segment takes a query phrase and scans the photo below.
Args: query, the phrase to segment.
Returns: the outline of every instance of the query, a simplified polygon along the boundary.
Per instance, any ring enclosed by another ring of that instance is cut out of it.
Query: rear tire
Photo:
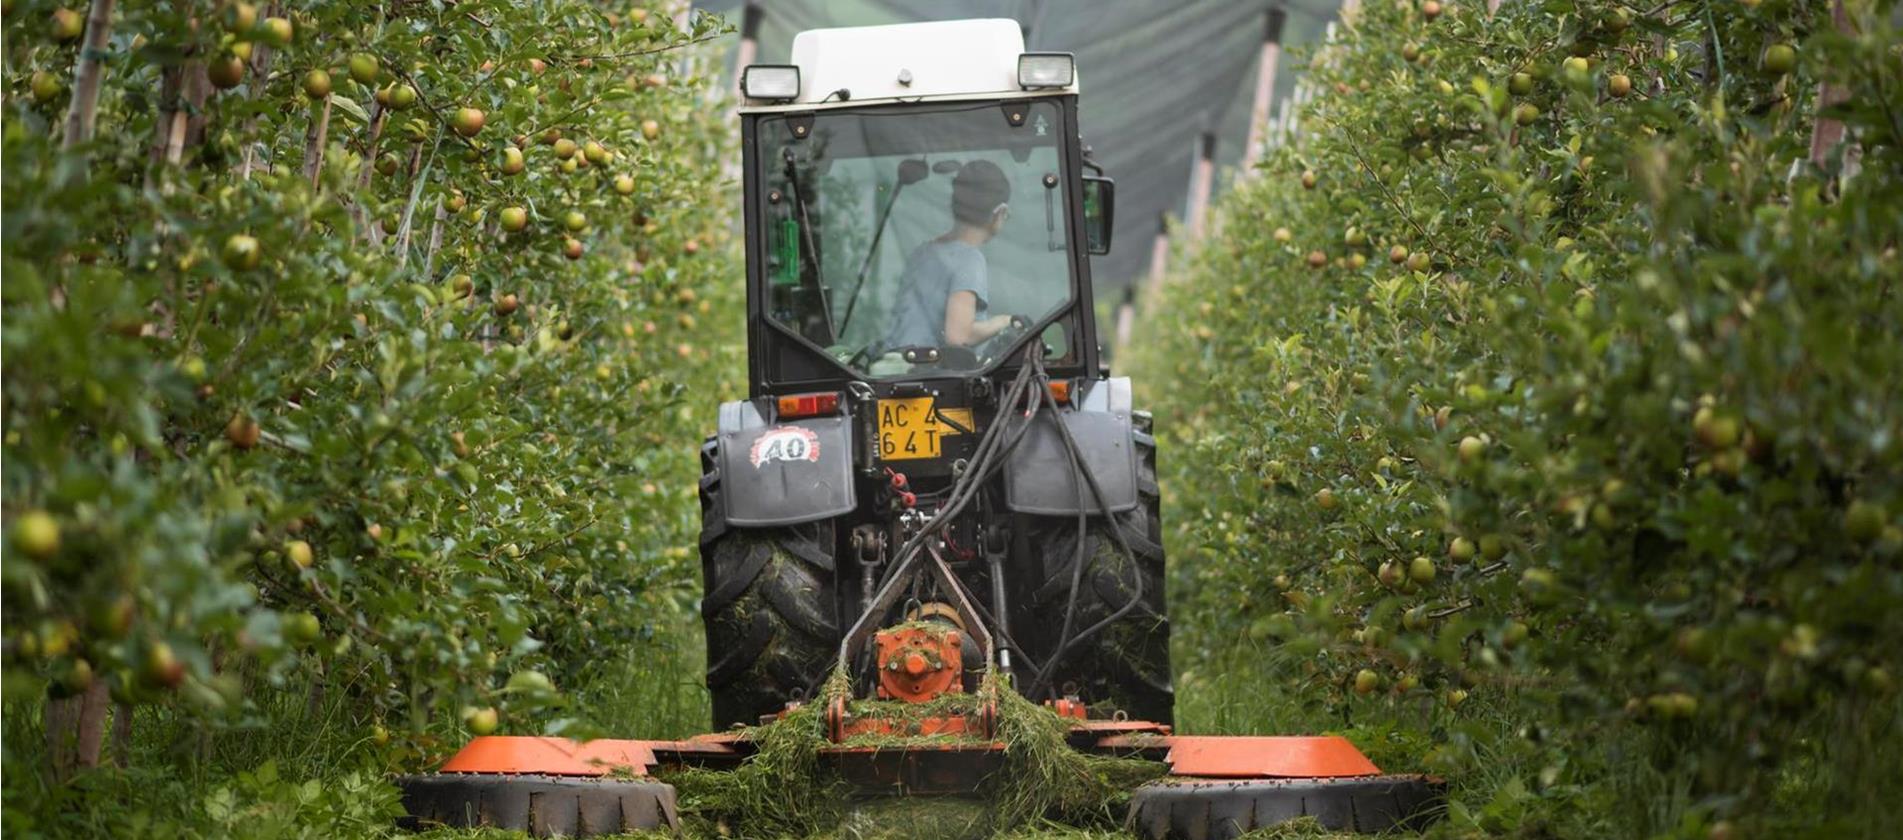
[[[1056,668],[1048,686],[1059,689],[1071,683],[1089,706],[1111,706],[1139,719],[1163,723],[1173,722],[1173,690],[1170,683],[1169,634],[1165,593],[1165,558],[1161,534],[1160,497],[1155,476],[1155,447],[1146,415],[1139,415],[1134,437],[1138,460],[1138,506],[1110,519],[1090,516],[1083,537],[1086,568],[1076,599],[1071,626],[1073,636],[1109,617],[1137,597],[1137,605],[1121,618],[1073,647]],[[1034,654],[1041,665],[1055,654],[1070,590],[1078,537],[1076,517],[1037,517],[1029,519],[1029,551],[1042,565],[1043,576],[1012,627],[1037,627],[1037,637],[1048,641]],[[1125,557],[1110,529],[1114,520],[1133,556]]]
[[[836,611],[834,552],[836,544],[832,521],[763,529],[729,527],[722,509],[716,444],[711,438],[703,447],[701,556],[703,564],[704,597],[701,606],[707,641],[707,685],[711,693],[715,728],[758,723],[762,716],[780,712],[789,700],[808,695],[825,679],[840,642]]]

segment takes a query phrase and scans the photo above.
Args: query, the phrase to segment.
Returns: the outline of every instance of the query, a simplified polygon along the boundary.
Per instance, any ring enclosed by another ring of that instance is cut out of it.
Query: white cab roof
[[[962,20],[809,30],[796,34],[791,47],[791,63],[800,67],[801,95],[793,103],[744,108],[749,111],[809,110],[821,107],[845,107],[879,101],[930,99],[999,98],[1076,94],[1075,78],[1068,88],[1024,91],[1017,82],[1018,56],[1025,51],[1019,23],[1009,19]],[[848,102],[833,94],[843,88],[851,93]]]

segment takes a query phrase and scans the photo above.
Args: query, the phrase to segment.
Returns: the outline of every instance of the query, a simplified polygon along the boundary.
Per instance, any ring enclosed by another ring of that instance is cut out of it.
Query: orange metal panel
[[[1131,749],[1168,744],[1169,752],[1165,759],[1170,764],[1172,775],[1211,778],[1336,778],[1380,775],[1381,771],[1345,738],[1333,736],[1113,736],[1100,742],[1101,747],[1111,749]]]
[[[580,743],[564,738],[529,736],[484,736],[475,738],[447,762],[441,770],[447,773],[528,773],[573,776],[602,776],[614,771],[631,772],[636,775],[645,775],[657,762],[648,741],[603,739]]]

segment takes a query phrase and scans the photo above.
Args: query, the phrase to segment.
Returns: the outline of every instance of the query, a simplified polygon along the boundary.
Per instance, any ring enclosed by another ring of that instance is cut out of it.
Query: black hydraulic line
[[[1038,675],[1032,686],[1033,693],[1044,686],[1065,654],[1073,647],[1123,618],[1141,604],[1144,594],[1143,574],[1115,516],[1109,511],[1105,495],[1091,470],[1083,460],[1074,439],[1067,427],[1057,422],[1060,435],[1073,462],[1078,468],[1109,525],[1109,530],[1118,549],[1134,570],[1135,587],[1130,600],[1103,619],[1068,639],[1061,635],[1059,645]],[[1082,575],[1082,536],[1080,535],[1079,565],[1073,574],[1074,585],[1070,594],[1070,602],[1073,607]],[[1055,417],[1055,403],[1046,390],[1046,396]]]

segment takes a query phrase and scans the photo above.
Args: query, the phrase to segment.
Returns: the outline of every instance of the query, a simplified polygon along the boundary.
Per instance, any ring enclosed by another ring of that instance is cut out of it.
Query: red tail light
[[[783,419],[793,419],[837,414],[839,407],[839,394],[835,392],[782,396],[777,398],[778,418]]]

